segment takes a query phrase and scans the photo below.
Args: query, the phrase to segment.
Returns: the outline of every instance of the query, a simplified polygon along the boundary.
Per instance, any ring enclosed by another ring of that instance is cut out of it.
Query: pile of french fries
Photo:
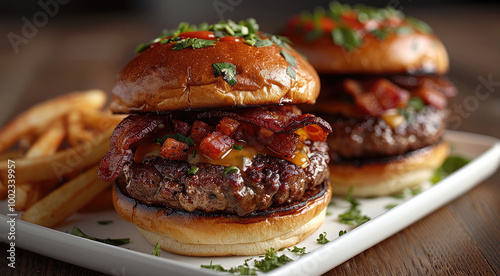
[[[16,117],[0,130],[0,199],[7,199],[9,177],[15,176],[15,209],[24,212],[21,216],[23,220],[47,227],[54,227],[76,212],[94,202],[111,201],[110,194],[105,192],[110,185],[100,180],[97,175],[97,167],[101,159],[109,148],[109,142],[112,131],[123,118],[102,110],[106,102],[106,94],[98,89],[67,94],[36,105]],[[15,161],[15,169],[9,172],[7,163],[9,159]]]

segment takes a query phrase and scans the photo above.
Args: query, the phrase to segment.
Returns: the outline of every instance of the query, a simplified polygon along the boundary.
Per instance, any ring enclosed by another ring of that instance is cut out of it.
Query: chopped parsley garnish
[[[244,149],[244,146],[242,145],[233,145],[233,149],[238,150],[240,151]]]
[[[292,79],[296,79],[296,72],[294,67],[298,66],[297,65],[297,62],[295,57],[294,57],[283,49],[281,49],[280,52],[281,54],[290,65],[287,67],[286,72]]]
[[[161,250],[160,244],[158,243],[157,243],[154,248],[154,249],[152,253],[153,256],[160,256]]]
[[[115,221],[111,220],[105,220],[101,221],[96,222],[101,225],[108,225],[113,223]]]
[[[273,44],[273,42],[271,40],[267,39],[263,39],[261,40],[254,41],[256,42],[251,46],[259,47],[263,47],[272,46]]]
[[[195,166],[194,166],[190,168],[187,173],[188,175],[195,174],[198,172],[199,168]]]
[[[196,38],[187,38],[179,41],[172,47],[172,50],[181,50],[186,48],[191,47],[194,49],[204,48],[205,47],[214,46],[217,42],[213,40],[208,40]]]
[[[280,267],[289,262],[293,261],[292,259],[285,255],[279,255],[273,250],[275,249],[271,247],[270,249],[266,251],[264,258],[265,259],[259,260],[254,260],[254,266],[260,270],[264,272],[267,272],[279,267]]]
[[[254,18],[245,19],[237,23],[231,20],[223,21],[213,24],[202,23],[199,25],[190,24],[185,22],[180,23],[177,29],[171,30],[164,30],[160,36],[148,43],[139,45],[136,50],[136,54],[142,52],[148,49],[152,44],[157,43],[162,44],[174,42],[176,43],[172,49],[175,50],[179,50],[191,47],[194,49],[215,45],[216,40],[208,40],[196,38],[179,38],[180,33],[195,31],[212,31],[217,39],[227,36],[232,36],[242,38],[246,44],[258,47],[270,46],[274,44],[280,47],[288,47],[289,39],[280,36],[262,35],[271,37],[271,40],[261,38],[259,31],[259,26]]]
[[[420,111],[424,109],[425,108],[425,104],[421,98],[419,97],[411,97],[408,102],[408,106],[418,111]]]
[[[297,62],[295,58],[293,56],[283,49],[282,50],[281,48],[280,53],[291,66],[295,67],[297,66]]]
[[[73,235],[88,239],[99,242],[117,246],[118,246],[130,243],[130,238],[112,239],[109,238],[103,239],[92,237],[83,233],[78,227],[74,226],[71,233]]]
[[[148,49],[155,43],[161,44],[172,43],[176,43],[172,46],[172,50],[181,50],[189,47],[196,49],[207,47],[215,45],[220,38],[227,36],[231,36],[236,37],[242,40],[247,44],[257,47],[266,47],[276,45],[282,49],[292,50],[287,43],[291,43],[287,38],[277,35],[266,34],[259,32],[259,26],[254,18],[250,18],[237,23],[231,20],[224,21],[214,24],[203,23],[199,25],[194,25],[183,22],[174,30],[164,30],[161,35],[150,42],[146,44],[142,44],[137,47],[136,53],[140,53]],[[235,74],[236,76],[236,69],[234,65],[215,68],[217,64],[230,64],[228,63],[218,63],[213,64],[216,77],[222,75],[225,81],[232,86],[236,83]],[[213,32],[215,39],[211,40],[196,38],[182,38],[178,36],[182,33],[194,31],[209,31]],[[296,61],[290,61],[295,58],[289,59],[285,58],[292,67],[287,67],[286,71],[288,75],[294,79],[296,78],[296,73],[294,67],[296,67]]]
[[[215,77],[222,76],[224,80],[232,86],[237,83],[237,81],[235,77],[237,73],[236,72],[236,67],[234,64],[228,63],[216,63],[212,64],[214,71],[214,73]]]
[[[318,243],[321,244],[325,244],[331,241],[326,238],[327,233],[325,232],[324,232],[320,234],[318,239],[317,240]]]
[[[464,157],[455,155],[451,155],[446,158],[444,162],[436,171],[431,181],[434,185],[440,181],[454,172],[466,165],[470,162],[470,160]]]
[[[426,33],[432,32],[431,28],[425,23],[417,19],[408,16],[405,23],[405,16],[401,11],[397,10],[390,6],[383,8],[379,8],[367,6],[360,4],[352,6],[345,4],[341,4],[335,1],[330,3],[329,9],[325,10],[324,8],[320,7],[315,8],[313,12],[306,11],[301,14],[299,23],[295,26],[305,31],[304,40],[311,41],[318,39],[330,34],[335,44],[349,51],[354,50],[362,44],[365,33],[349,23],[351,19],[350,15],[354,16],[357,21],[361,24],[366,24],[371,21],[375,21],[381,24],[376,28],[369,30],[369,34],[373,35],[379,40],[383,40],[391,33],[398,35],[404,35],[412,33],[416,30]],[[328,34],[331,30],[326,28],[322,21],[325,17],[334,21],[333,24],[334,29]],[[402,23],[395,27],[389,24],[384,24],[392,18],[397,18]],[[313,28],[310,30],[311,23],[313,23]],[[347,20],[345,15],[349,15]]]
[[[289,251],[298,255],[302,255],[307,254],[306,249],[306,247],[298,248],[300,247],[294,246],[293,249],[288,248],[288,252]]]
[[[339,237],[347,233],[347,231],[345,230],[340,230],[339,233]]]
[[[201,265],[201,268],[204,268],[213,270],[219,272],[226,272],[229,271],[222,266],[223,265],[217,264],[212,264],[212,260],[209,265]]]
[[[352,29],[342,26],[341,26],[332,30],[332,37],[335,44],[344,48],[348,51],[352,51],[358,47],[362,44],[362,39],[358,33],[358,32]]]
[[[361,214],[361,210],[358,208],[359,204],[357,200],[352,197],[353,187],[350,187],[348,193],[344,198],[344,200],[349,201],[351,205],[350,209],[346,212],[339,215],[339,222],[345,224],[349,225],[358,226],[370,220],[371,218],[367,216]]]
[[[233,267],[229,269],[225,269],[222,265],[218,264],[212,264],[212,260],[209,265],[201,265],[201,268],[204,268],[213,270],[219,272],[228,272],[233,274],[238,273],[241,275],[257,275],[257,274],[254,268],[250,268],[250,266],[248,265],[248,261],[252,258],[245,260],[243,265],[240,265],[236,267]]]
[[[235,166],[231,166],[226,168],[225,167],[224,174],[228,174],[237,173],[239,172],[239,168]]]
[[[286,72],[291,78],[295,80],[296,78],[296,72],[294,68],[290,65],[289,65],[286,70]]]

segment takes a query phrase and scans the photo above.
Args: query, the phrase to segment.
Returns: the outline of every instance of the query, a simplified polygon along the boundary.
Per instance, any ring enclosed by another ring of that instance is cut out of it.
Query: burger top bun
[[[318,9],[312,14],[305,14],[292,18],[289,22],[284,35],[290,38],[295,49],[304,54],[319,73],[350,74],[443,74],[448,70],[449,62],[446,50],[442,43],[433,33],[427,24],[415,18],[407,17],[399,11],[389,8],[381,9],[357,5],[352,7],[336,3],[332,3],[329,10]]]
[[[235,35],[228,37],[207,39],[214,45],[197,48],[190,46],[181,49],[177,48],[190,39],[201,39],[214,36],[214,31],[204,31],[181,32],[174,41],[165,43],[153,43],[128,63],[120,73],[112,92],[114,99],[110,107],[114,113],[162,113],[171,111],[270,105],[314,103],[319,93],[319,78],[313,67],[299,54],[278,37],[270,38],[254,32],[253,39],[265,40],[264,47],[257,43],[259,47],[250,45],[252,37]]]

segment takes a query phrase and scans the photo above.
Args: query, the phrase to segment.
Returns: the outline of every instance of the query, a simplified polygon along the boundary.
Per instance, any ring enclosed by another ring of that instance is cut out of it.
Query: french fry
[[[102,158],[109,148],[109,141],[112,131],[111,129],[104,133],[98,134],[94,140],[79,145],[75,147],[62,150],[50,156],[30,159],[25,158],[16,160],[16,182],[29,182],[42,181],[54,179],[62,180],[66,176],[82,170],[91,166],[99,162]],[[0,168],[0,179],[4,182],[7,178],[7,167],[5,166]]]
[[[25,210],[37,202],[41,198],[43,197],[43,193],[41,185],[36,185],[39,183],[21,183],[16,185],[16,200],[15,209],[19,211]]]
[[[50,128],[43,133],[32,145],[26,153],[25,158],[34,158],[48,156],[53,155],[57,150],[61,144],[66,134],[62,120],[56,120]]]
[[[84,92],[77,92],[58,97],[36,105],[24,112],[8,123],[4,128],[0,130],[0,152],[1,154],[17,142],[21,137],[40,132],[57,119],[60,118],[72,110],[93,109],[97,110],[102,108],[106,101],[106,94],[100,90],[91,90]]]
[[[111,184],[99,180],[97,174],[97,165],[89,169],[74,179],[66,183],[55,190],[39,201],[31,207],[22,215],[22,219],[26,221],[47,227],[54,227],[75,212],[90,202],[99,194]]]
[[[70,145],[74,147],[82,143],[88,142],[92,139],[93,135],[90,131],[86,130],[84,125],[82,121],[82,115],[79,111],[75,111],[69,113],[66,118],[67,119],[68,133],[68,141]]]

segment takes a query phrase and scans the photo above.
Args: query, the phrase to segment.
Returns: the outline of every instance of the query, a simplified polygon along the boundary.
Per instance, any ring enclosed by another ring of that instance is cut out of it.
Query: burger
[[[211,25],[203,24],[198,26],[181,23],[177,29],[164,32],[151,42],[137,47],[137,55],[120,71],[112,92],[114,99],[110,106],[114,113],[130,114],[117,126],[112,135],[109,152],[102,159],[98,172],[101,179],[108,182],[114,182],[113,203],[116,210],[126,221],[133,223],[146,239],[170,252],[190,256],[218,256],[262,254],[271,247],[280,248],[294,245],[313,233],[324,221],[327,205],[331,196],[328,167],[329,157],[326,139],[332,128],[327,122],[311,114],[303,114],[295,105],[314,103],[319,93],[319,78],[313,67],[280,36],[261,33],[254,19],[238,22],[226,21]]]
[[[448,57],[444,46],[427,24],[390,7],[382,9],[358,5],[352,7],[333,2],[327,10],[318,7],[313,13],[304,13],[289,20],[285,33],[293,43],[294,48],[306,55],[319,74],[321,81],[321,92],[317,104],[303,109],[325,118],[331,125],[334,134],[328,137],[331,160],[331,181],[334,194],[345,195],[351,191],[353,196],[367,197],[393,194],[418,185],[432,177],[435,169],[441,165],[449,153],[449,147],[442,138],[445,131],[447,115],[447,101],[456,94],[454,86],[443,76],[448,69]]]

